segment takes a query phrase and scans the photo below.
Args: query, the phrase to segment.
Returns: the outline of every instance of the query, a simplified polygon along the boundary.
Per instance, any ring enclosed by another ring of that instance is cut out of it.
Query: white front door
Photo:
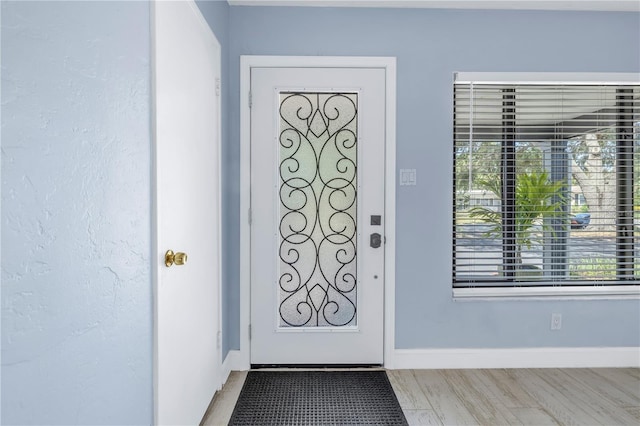
[[[374,68],[251,68],[251,364],[383,364],[384,297],[385,69]]]
[[[206,24],[194,2],[173,2],[153,1],[154,25],[154,69],[157,230],[156,250],[155,327],[154,357],[155,423],[171,425],[199,424],[219,384],[220,352],[217,340],[219,327],[219,145],[219,99],[217,95],[220,72],[220,46]],[[187,253],[186,263],[165,266],[166,250]]]

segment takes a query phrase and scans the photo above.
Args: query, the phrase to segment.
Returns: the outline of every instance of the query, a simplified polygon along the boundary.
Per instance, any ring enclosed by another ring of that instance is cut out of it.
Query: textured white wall
[[[149,3],[143,2],[2,2],[2,424],[150,424],[152,420],[152,297],[150,274],[150,136]]]

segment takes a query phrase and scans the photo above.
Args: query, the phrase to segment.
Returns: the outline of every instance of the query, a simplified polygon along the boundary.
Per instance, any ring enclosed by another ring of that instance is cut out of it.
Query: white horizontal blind
[[[453,242],[454,287],[501,286],[637,284],[640,275],[640,83],[528,82],[455,81],[454,90],[454,202]]]

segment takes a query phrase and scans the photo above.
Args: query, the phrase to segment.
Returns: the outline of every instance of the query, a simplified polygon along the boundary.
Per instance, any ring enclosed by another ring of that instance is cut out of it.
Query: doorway
[[[321,66],[280,65],[251,67],[249,75],[250,99],[249,121],[250,125],[250,225],[248,229],[250,246],[249,289],[250,296],[249,323],[250,342],[249,365],[381,365],[386,363],[385,350],[393,335],[387,335],[393,319],[389,319],[393,265],[388,260],[394,220],[389,184],[395,174],[395,160],[390,167],[388,155],[394,158],[392,117],[393,91],[389,89],[392,60],[387,59],[384,66],[349,66],[343,58],[315,58],[328,60]]]

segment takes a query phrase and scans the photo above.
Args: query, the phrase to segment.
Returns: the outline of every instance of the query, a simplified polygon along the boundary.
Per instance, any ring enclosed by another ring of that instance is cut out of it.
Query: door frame
[[[159,247],[158,239],[159,227],[159,221],[158,194],[163,190],[158,184],[159,171],[158,166],[158,138],[156,120],[156,102],[157,98],[156,83],[156,3],[163,0],[151,0],[150,5],[150,22],[151,32],[150,61],[151,83],[150,93],[151,101],[151,121],[150,125],[152,142],[151,181],[151,254],[151,277],[153,304],[152,320],[153,324],[153,372],[153,424],[157,424],[159,408],[158,387],[158,328],[159,318],[157,297],[159,286],[159,272],[161,268],[166,268],[163,250],[167,247]],[[216,191],[216,206],[217,214],[216,225],[218,237],[216,243],[217,256],[213,261],[217,263],[217,272],[214,278],[215,282],[218,302],[211,307],[216,310],[217,324],[214,324],[216,343],[217,361],[215,367],[215,373],[214,382],[218,391],[226,379],[223,375],[222,362],[221,332],[222,328],[222,261],[221,257],[222,249],[222,163],[221,158],[222,130],[222,98],[220,89],[221,81],[222,51],[220,43],[208,24],[194,0],[185,0],[180,3],[185,7],[189,8],[208,38],[218,47],[219,56],[218,65],[212,72],[219,77],[216,83],[216,94],[217,110],[216,119],[218,124],[215,136],[216,140],[216,149],[217,183],[213,185],[207,185]]]
[[[393,369],[393,359],[395,344],[395,251],[396,147],[396,57],[343,57],[321,56],[264,56],[242,55],[240,59],[240,237],[240,350],[238,364],[241,369],[250,369],[250,351],[251,287],[251,225],[250,221],[251,193],[251,171],[250,167],[251,135],[250,93],[252,68],[287,68],[291,67],[312,68],[376,68],[385,70],[386,121],[385,126],[385,194],[384,198],[385,230],[384,314],[383,345],[384,367]]]

